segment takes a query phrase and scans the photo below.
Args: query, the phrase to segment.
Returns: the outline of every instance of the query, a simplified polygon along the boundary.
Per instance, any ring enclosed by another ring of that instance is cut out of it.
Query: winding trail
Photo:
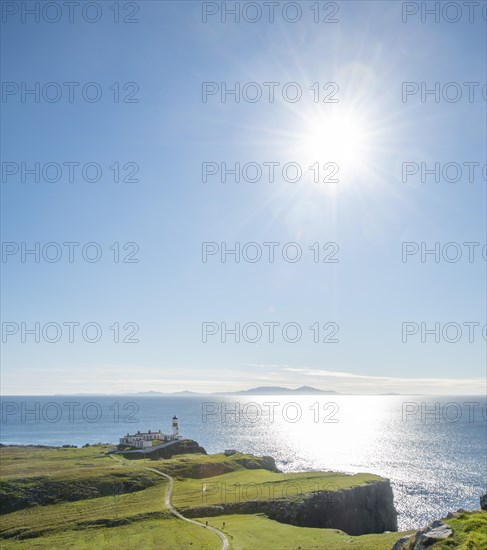
[[[171,504],[171,499],[174,483],[174,479],[169,475],[157,469],[148,467],[142,467],[142,468],[153,472],[168,479],[168,485],[165,497],[165,504],[168,510],[176,517],[182,520],[209,530],[218,536],[222,542],[222,550],[229,550],[229,542],[225,534],[219,530],[213,527],[185,517]],[[109,456],[122,465],[127,465],[127,463],[110,454]]]

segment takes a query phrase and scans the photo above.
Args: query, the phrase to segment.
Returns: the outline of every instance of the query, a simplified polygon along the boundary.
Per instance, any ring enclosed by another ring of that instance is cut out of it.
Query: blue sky
[[[481,331],[486,321],[486,263],[480,251],[486,242],[486,183],[478,167],[474,183],[468,181],[465,167],[460,182],[421,182],[419,175],[402,182],[402,163],[486,162],[486,103],[481,91],[486,82],[486,21],[422,23],[418,16],[402,23],[401,2],[341,2],[337,24],[315,24],[305,1],[301,21],[291,25],[278,14],[274,23],[222,23],[217,15],[201,23],[202,2],[139,2],[138,24],[114,24],[104,2],[102,20],[91,24],[77,17],[74,23],[21,22],[19,14],[2,23],[2,79],[3,83],[96,82],[104,94],[97,104],[81,100],[78,87],[72,104],[64,93],[59,103],[21,101],[18,93],[2,102],[2,160],[10,163],[97,162],[104,176],[93,184],[78,176],[69,184],[65,171],[60,182],[21,182],[17,173],[2,182],[2,242],[7,243],[98,243],[103,254],[99,262],[67,261],[66,247],[59,263],[21,261],[20,252],[2,261],[2,321],[19,327],[19,333],[6,337],[2,353],[2,388],[7,395],[89,392],[234,390],[261,385],[313,386],[347,392],[482,393],[485,389],[486,343]],[[296,162],[305,168],[301,181],[223,182],[215,176],[202,183],[201,170],[203,163]],[[202,243],[297,242],[304,252],[301,261],[221,262],[215,255],[202,262]],[[302,339],[292,344],[277,336],[274,342],[221,342],[221,332],[202,343],[202,323],[298,323],[302,328]],[[202,83],[278,82],[276,102],[220,101],[218,93],[202,102]],[[98,343],[87,343],[77,332],[71,344],[65,329],[59,342],[21,340],[20,326],[97,322],[103,333]],[[421,262],[418,255],[401,261],[402,243],[459,243],[465,252],[459,262]],[[401,101],[402,82],[455,84],[464,91],[460,102],[421,100],[420,93]],[[464,328],[457,343],[415,335],[402,342],[403,323],[454,324]],[[313,183],[308,165],[339,160],[340,183]],[[309,248],[314,243],[339,243],[338,263],[314,263]],[[310,85],[337,82],[339,104],[314,103]],[[139,183],[114,183],[113,162],[137,162]],[[115,263],[110,245],[137,242],[139,263]],[[338,343],[315,343],[309,325],[339,324]],[[113,322],[138,324],[138,343],[113,342]],[[138,84],[137,103],[113,102],[113,82]],[[299,83],[304,97],[294,104],[278,95],[289,81]],[[463,242],[479,242],[473,262],[467,261]],[[464,82],[479,82],[470,103]],[[464,322],[479,323],[471,343]]]

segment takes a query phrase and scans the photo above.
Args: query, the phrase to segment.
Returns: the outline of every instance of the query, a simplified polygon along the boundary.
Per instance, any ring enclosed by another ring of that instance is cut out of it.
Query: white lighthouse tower
[[[174,438],[177,439],[179,438],[179,421],[177,417],[178,416],[173,416],[172,423],[172,429]]]

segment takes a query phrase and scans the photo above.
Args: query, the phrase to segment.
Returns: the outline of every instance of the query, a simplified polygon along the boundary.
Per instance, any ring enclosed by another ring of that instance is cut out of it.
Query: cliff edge
[[[303,495],[299,499],[291,498],[268,500],[249,500],[241,502],[233,502],[210,506],[195,507],[183,510],[187,517],[199,517],[216,516],[226,514],[249,514],[262,513],[279,522],[301,527],[327,528],[338,529],[343,531],[350,535],[357,535],[379,533],[386,531],[397,531],[397,512],[394,507],[392,490],[388,479],[336,491],[318,491]]]

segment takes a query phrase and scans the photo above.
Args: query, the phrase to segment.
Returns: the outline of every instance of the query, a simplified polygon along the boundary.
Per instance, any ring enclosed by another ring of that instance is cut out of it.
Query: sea
[[[195,440],[211,454],[231,448],[243,452],[274,457],[279,468],[285,472],[327,470],[351,473],[368,472],[390,478],[393,490],[400,530],[415,529],[458,509],[478,509],[480,495],[487,493],[487,396],[432,397],[412,396],[350,396],[320,395],[289,395],[230,396],[212,395],[115,395],[93,396],[66,395],[35,397],[3,396],[0,440],[1,444],[30,444],[54,446],[116,443],[123,434],[152,430],[171,433],[172,416],[178,416],[181,436]]]

